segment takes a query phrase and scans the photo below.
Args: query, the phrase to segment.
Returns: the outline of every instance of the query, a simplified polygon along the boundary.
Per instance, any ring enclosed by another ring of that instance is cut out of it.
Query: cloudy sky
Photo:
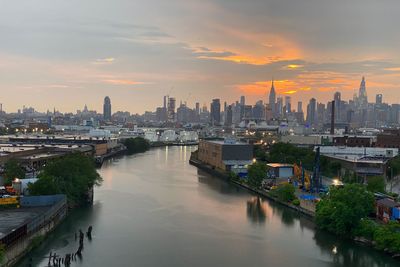
[[[104,96],[110,95],[114,110],[125,110],[136,113],[154,109],[162,104],[162,96],[168,94],[191,105],[197,102],[209,104],[211,98],[219,98],[230,103],[235,101],[242,95],[247,95],[247,102],[252,103],[259,99],[265,100],[273,76],[279,94],[292,96],[293,102],[300,100],[307,102],[312,96],[323,102],[332,98],[334,91],[341,91],[344,99],[351,98],[358,87],[362,76],[366,76],[368,94],[372,102],[378,92],[384,94],[384,100],[391,103],[400,101],[400,1],[395,0],[167,0],[0,0],[0,101],[6,111],[15,111],[23,105],[33,106],[42,111],[55,107],[61,111],[75,111],[87,104],[90,109],[101,110]]]

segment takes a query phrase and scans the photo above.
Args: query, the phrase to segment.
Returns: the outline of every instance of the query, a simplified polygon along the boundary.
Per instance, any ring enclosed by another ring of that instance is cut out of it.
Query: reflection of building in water
[[[266,208],[260,197],[255,197],[248,201],[247,202],[247,215],[250,220],[255,223],[264,223],[266,219]]]

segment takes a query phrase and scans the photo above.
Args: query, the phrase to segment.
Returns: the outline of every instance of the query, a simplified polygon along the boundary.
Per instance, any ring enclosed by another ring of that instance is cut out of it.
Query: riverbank
[[[46,237],[52,231],[66,218],[68,210],[66,195],[54,195],[52,196],[32,196],[22,198],[20,202],[21,207],[16,209],[8,209],[0,211],[0,243],[5,244],[5,252],[3,261],[0,266],[9,267],[13,266],[30,251],[36,246],[40,244]]]
[[[258,195],[278,203],[281,205],[285,206],[311,218],[315,218],[315,212],[312,211],[280,200],[269,192],[264,190],[260,190],[252,187],[246,184],[239,182],[241,181],[231,179],[228,173],[224,172],[214,169],[210,166],[203,163],[195,159],[190,158],[189,163],[194,166],[207,172],[210,174],[226,180],[229,182],[234,184],[247,190],[257,194]]]
[[[190,164],[212,175],[223,179],[230,183],[234,184],[238,186],[256,194],[260,196],[275,202],[286,207],[296,211],[301,214],[306,216],[314,221],[316,215],[315,211],[314,211],[298,206],[280,200],[268,191],[254,188],[238,180],[231,179],[230,175],[226,172],[221,171],[214,168],[198,160],[191,157],[189,161]],[[377,249],[373,241],[363,237],[355,237],[351,240],[365,246],[371,247],[377,251],[384,252],[392,257],[396,259],[400,259],[400,255],[395,253],[391,253],[387,250]]]
[[[49,254],[65,255],[77,249],[78,241],[75,241],[74,233],[80,229],[85,229],[90,225],[94,226],[93,241],[85,245],[82,261],[71,266],[79,265],[83,267],[136,266],[150,266],[199,267],[203,266],[216,267],[224,266],[241,267],[245,265],[289,267],[299,265],[318,267],[326,265],[359,267],[374,266],[397,267],[399,262],[370,248],[339,238],[324,231],[317,231],[311,219],[276,202],[258,198],[252,193],[189,164],[190,153],[195,151],[197,147],[170,147],[154,149],[136,156],[122,157],[115,161],[107,161],[98,171],[104,180],[100,187],[96,187],[94,205],[89,208],[76,209],[70,212],[66,219],[45,241],[42,245],[27,255],[16,267],[27,267],[31,256],[33,260],[32,266],[47,266]],[[334,246],[338,251],[332,253]],[[170,240],[174,240],[173,247]]]

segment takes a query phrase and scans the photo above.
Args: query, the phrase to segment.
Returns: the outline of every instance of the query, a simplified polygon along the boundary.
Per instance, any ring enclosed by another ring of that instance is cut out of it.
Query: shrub
[[[278,188],[276,190],[276,194],[279,200],[285,202],[290,202],[296,199],[295,192],[295,187],[291,184],[285,184],[278,186]]]

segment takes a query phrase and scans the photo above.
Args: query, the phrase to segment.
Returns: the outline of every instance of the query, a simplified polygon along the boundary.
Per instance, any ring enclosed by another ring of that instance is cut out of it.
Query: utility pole
[[[391,176],[390,180],[391,184],[390,191],[392,194],[393,186],[393,168],[390,168],[391,172]]]

